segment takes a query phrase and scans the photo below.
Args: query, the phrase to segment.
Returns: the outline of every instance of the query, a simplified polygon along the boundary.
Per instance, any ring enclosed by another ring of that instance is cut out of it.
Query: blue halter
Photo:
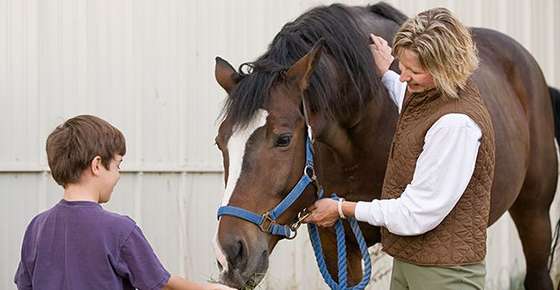
[[[273,209],[262,214],[257,214],[239,207],[231,206],[223,206],[219,208],[217,213],[218,219],[222,216],[227,215],[240,218],[256,225],[264,232],[274,235],[282,236],[288,239],[292,239],[295,238],[301,219],[291,225],[286,225],[278,224],[276,220],[280,216],[297,200],[301,197],[306,187],[314,181],[313,156],[311,143],[307,137],[305,138],[306,148],[306,162],[302,176],[286,197]]]

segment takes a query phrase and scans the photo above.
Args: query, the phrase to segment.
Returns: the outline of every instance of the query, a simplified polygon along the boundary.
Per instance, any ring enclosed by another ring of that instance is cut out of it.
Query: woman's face
[[[418,93],[426,91],[436,87],[432,76],[421,64],[418,57],[417,53],[413,51],[408,49],[404,49],[399,57],[399,67],[401,71],[400,78],[400,82],[407,82],[407,88],[410,93]]]

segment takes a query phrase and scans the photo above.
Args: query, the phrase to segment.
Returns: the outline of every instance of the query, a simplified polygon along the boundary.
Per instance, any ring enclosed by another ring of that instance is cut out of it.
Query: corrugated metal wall
[[[169,271],[200,281],[215,277],[216,269],[210,242],[215,228],[215,211],[223,189],[220,156],[213,145],[217,117],[224,95],[213,79],[214,57],[220,55],[236,65],[259,56],[284,23],[293,19],[310,7],[331,1],[280,1],[80,0],[0,0],[0,198],[0,289],[14,289],[12,277],[17,265],[20,244],[24,230],[31,217],[55,203],[61,196],[61,190],[48,175],[44,145],[47,134],[66,118],[83,113],[99,115],[122,129],[129,141],[122,178],[107,208],[129,215],[139,223]],[[389,1],[409,15],[437,6],[445,6],[455,11],[466,24],[494,28],[513,36],[534,54],[551,86],[560,87],[560,2],[556,0],[528,1],[518,0],[404,1]],[[307,237],[303,235],[295,241],[281,243],[273,255],[271,268],[262,289],[323,289]],[[518,289],[524,266],[519,240],[508,216],[490,230],[488,265],[488,289]],[[381,260],[374,265],[374,289],[387,289],[391,259],[375,256]],[[348,4],[364,4],[366,1],[348,1]],[[558,219],[558,211],[552,217]]]

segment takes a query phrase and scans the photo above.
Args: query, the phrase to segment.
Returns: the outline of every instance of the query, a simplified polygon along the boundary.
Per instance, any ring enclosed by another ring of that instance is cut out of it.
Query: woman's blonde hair
[[[478,66],[477,50],[474,44],[469,30],[446,8],[436,8],[422,12],[405,22],[395,36],[392,49],[398,57],[406,48],[417,53],[421,64],[433,77],[435,85],[445,97],[458,98],[458,89],[463,89],[469,77]]]

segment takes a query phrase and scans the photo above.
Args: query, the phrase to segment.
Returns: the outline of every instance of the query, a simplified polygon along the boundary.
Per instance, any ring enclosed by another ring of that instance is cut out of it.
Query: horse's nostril
[[[246,258],[246,250],[244,244],[242,240],[239,240],[232,243],[225,247],[225,251],[228,258],[229,263],[235,268],[238,268],[245,262]]]
[[[237,256],[241,258],[243,257],[243,252],[244,252],[243,248],[243,244],[240,240],[238,243],[238,249],[239,247],[238,254]]]
[[[216,260],[217,266],[220,272],[223,270],[223,267],[219,260]]]

